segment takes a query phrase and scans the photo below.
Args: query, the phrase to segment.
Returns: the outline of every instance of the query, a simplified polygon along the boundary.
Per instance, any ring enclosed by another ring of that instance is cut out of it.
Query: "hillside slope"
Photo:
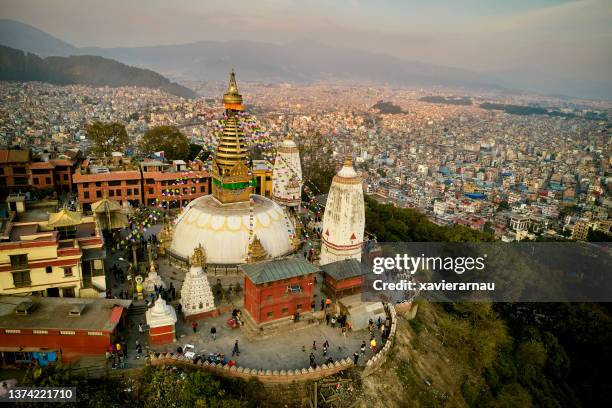
[[[96,86],[109,86],[113,87],[126,86],[135,86],[159,89],[174,95],[187,98],[195,97],[195,93],[191,90],[169,80],[157,73],[150,70],[132,67],[107,58],[92,56],[48,57],[43,59],[34,54],[30,54],[14,48],[0,46],[0,80],[27,81],[39,81],[62,85],[73,84],[80,84]]]

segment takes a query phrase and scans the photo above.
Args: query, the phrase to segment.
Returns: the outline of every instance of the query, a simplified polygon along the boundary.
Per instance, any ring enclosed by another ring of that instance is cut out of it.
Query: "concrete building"
[[[49,209],[53,210],[57,204],[45,207],[40,202],[36,208],[27,209],[24,196],[13,196],[9,198],[10,209],[5,218],[0,220],[0,295],[34,295],[54,297],[97,297],[99,293],[106,290],[103,241],[93,216],[84,216],[80,213],[64,210],[48,213]]]

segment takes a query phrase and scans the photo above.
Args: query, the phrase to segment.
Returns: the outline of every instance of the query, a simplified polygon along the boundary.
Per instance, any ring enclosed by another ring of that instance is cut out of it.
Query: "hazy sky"
[[[74,45],[110,47],[166,44],[213,40],[245,39],[279,43],[306,38],[320,41],[325,44],[384,52],[408,59],[481,71],[530,68],[568,76],[609,81],[612,77],[612,0],[343,0],[252,0],[217,1],[197,0],[0,0],[0,16],[28,23]]]

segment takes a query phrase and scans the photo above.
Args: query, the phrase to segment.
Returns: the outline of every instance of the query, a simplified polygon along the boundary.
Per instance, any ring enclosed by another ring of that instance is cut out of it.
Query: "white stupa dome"
[[[189,203],[187,207],[178,218],[175,227],[170,251],[183,258],[190,258],[193,254],[195,247],[201,244],[205,250],[208,264],[232,265],[245,263],[248,255],[248,246],[253,237],[257,236],[269,256],[273,258],[285,255],[293,250],[292,239],[294,232],[294,227],[281,207],[273,201],[265,197],[257,195],[251,195],[252,201],[222,204],[211,195],[196,198]],[[251,226],[251,212],[253,218]]]

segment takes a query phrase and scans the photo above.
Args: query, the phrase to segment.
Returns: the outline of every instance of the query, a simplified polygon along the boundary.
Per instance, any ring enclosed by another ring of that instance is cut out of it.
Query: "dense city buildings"
[[[257,118],[273,140],[283,140],[288,124],[296,140],[318,134],[331,141],[339,162],[345,153],[354,152],[356,167],[364,179],[365,192],[399,206],[419,209],[438,225],[459,224],[490,232],[505,240],[516,240],[516,231],[510,227],[510,218],[522,215],[540,219],[538,231],[524,230],[522,236],[569,236],[577,220],[586,218],[597,229],[596,222],[608,219],[611,203],[607,192],[609,188],[610,148],[607,115],[611,108],[607,102],[547,97],[525,94],[505,95],[484,91],[478,94],[464,89],[435,90],[443,103],[428,102],[432,91],[398,88],[329,84],[263,86],[247,82],[243,87],[250,96],[250,103],[260,111]],[[66,176],[56,176],[58,164],[53,164],[54,157],[74,157],[74,151],[85,151],[89,145],[83,126],[91,120],[122,120],[136,142],[148,128],[159,125],[178,126],[194,144],[212,144],[215,140],[213,128],[221,112],[214,99],[224,85],[212,83],[202,85],[199,91],[213,98],[186,100],[148,89],[130,88],[94,88],[83,86],[59,87],[35,83],[2,83],[4,116],[0,126],[0,136],[9,147],[18,144],[31,146],[33,159],[26,158],[29,153],[2,153],[3,171],[0,182],[20,186],[47,186],[52,173],[55,189]],[[150,188],[145,182],[128,196],[127,179],[124,187],[109,190],[120,191],[120,201],[150,204],[154,198],[163,200],[163,179]],[[272,164],[254,159],[253,173],[257,179],[256,194],[272,197]],[[480,106],[491,101],[502,104],[543,106],[552,114],[519,115]],[[374,107],[379,100],[392,101],[402,112],[384,113]],[[87,199],[79,192],[80,201],[92,203],[98,199],[95,181]],[[50,156],[49,164],[34,164],[32,170],[27,163],[45,155]],[[62,108],[66,119],[58,122],[49,107]],[[452,95],[466,95],[465,104],[452,104]],[[208,194],[212,184],[202,193],[202,182],[194,183],[195,194]],[[339,98],[345,102],[340,109],[332,102]],[[40,103],[25,104],[25,96]],[[11,119],[19,109],[21,121]],[[19,159],[22,165],[7,162]],[[173,164],[165,163],[168,172]],[[71,166],[77,166],[78,156]]]

